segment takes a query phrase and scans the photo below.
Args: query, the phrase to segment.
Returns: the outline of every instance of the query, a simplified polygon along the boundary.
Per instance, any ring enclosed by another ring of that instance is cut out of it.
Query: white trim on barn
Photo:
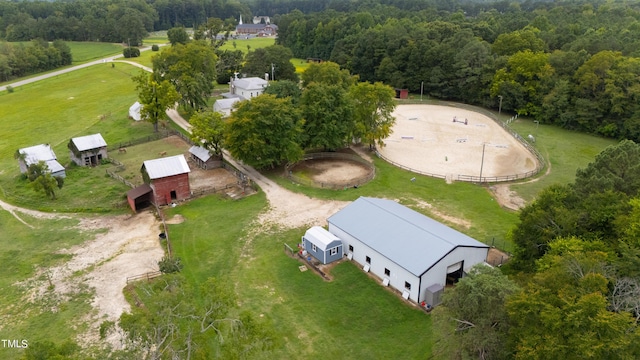
[[[361,197],[328,219],[329,231],[341,239],[345,248],[349,248],[353,258],[357,263],[369,265],[371,272],[380,278],[388,278],[390,286],[398,290],[409,299],[419,303],[426,298],[427,289],[436,284],[443,286],[447,283],[447,277],[460,277],[474,265],[485,261],[488,253],[489,246],[396,202],[391,200]]]

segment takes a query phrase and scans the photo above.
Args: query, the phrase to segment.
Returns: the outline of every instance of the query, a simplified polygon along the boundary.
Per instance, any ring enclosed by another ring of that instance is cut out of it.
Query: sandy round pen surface
[[[435,105],[398,105],[393,114],[396,119],[392,134],[384,140],[385,146],[378,149],[380,153],[386,159],[420,172],[455,178],[459,175],[491,177],[507,176],[526,173],[536,169],[536,157],[517,140],[492,119],[480,113],[455,107]]]

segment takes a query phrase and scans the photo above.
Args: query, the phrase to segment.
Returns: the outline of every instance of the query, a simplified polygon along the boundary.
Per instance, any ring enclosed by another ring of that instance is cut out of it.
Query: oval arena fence
[[[376,150],[375,153],[380,158],[395,166],[414,173],[431,177],[443,179],[477,183],[490,183],[514,181],[527,178],[536,175],[543,169],[545,162],[544,158],[534,146],[508,126],[509,121],[505,122],[500,121],[494,113],[488,110],[470,105],[453,103],[448,103],[437,104],[473,111],[479,113],[488,117],[499,125],[525,147],[529,152],[535,156],[536,160],[536,165],[535,169],[527,172],[500,176],[483,176],[459,174],[452,177],[445,174],[438,174],[421,171],[398,163],[389,159]],[[515,117],[510,119],[512,122]]]
[[[288,164],[285,168],[285,177],[296,183],[308,186],[338,190],[360,186],[372,180],[375,176],[375,168],[372,164],[358,156],[344,153],[322,152],[317,153],[311,153],[305,154],[301,160],[292,164]],[[309,178],[305,178],[295,175],[292,170],[299,164],[302,162],[310,160],[320,160],[323,159],[336,159],[350,161],[358,163],[369,169],[368,175],[358,177],[345,182],[316,181]]]

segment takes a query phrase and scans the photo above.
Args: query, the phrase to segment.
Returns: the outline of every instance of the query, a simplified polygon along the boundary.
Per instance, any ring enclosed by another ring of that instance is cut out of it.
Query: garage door
[[[462,266],[462,262],[458,262],[458,263],[451,265],[447,267],[447,274],[449,274],[459,270]]]

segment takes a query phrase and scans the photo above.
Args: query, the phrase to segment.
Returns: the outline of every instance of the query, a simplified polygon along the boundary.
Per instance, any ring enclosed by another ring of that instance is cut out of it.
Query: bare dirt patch
[[[150,211],[134,215],[87,217],[81,217],[78,228],[83,231],[99,231],[94,239],[77,246],[59,252],[71,255],[71,259],[63,264],[47,269],[40,269],[39,274],[47,273],[47,277],[37,276],[27,281],[32,286],[26,300],[38,300],[46,297],[55,299],[52,310],[60,303],[87,286],[93,291],[92,305],[95,311],[86,318],[77,320],[89,323],[89,330],[77,338],[81,345],[97,344],[101,342],[98,329],[101,323],[106,320],[117,322],[122,313],[129,310],[130,306],[124,297],[123,292],[128,277],[158,270],[157,262],[165,255],[158,238],[160,223]],[[120,332],[114,332],[106,341],[116,349],[121,349],[123,342]]]
[[[393,115],[397,118],[392,135],[384,140],[386,146],[378,150],[382,155],[392,161],[418,171],[445,176],[467,175],[488,177],[503,176],[526,173],[536,168],[536,158],[523,145],[490,118],[477,112],[454,107],[429,105],[398,105]]]
[[[506,253],[495,248],[490,248],[488,254],[487,259],[487,263],[493,266],[500,266],[505,263],[510,259],[510,255]]]
[[[339,185],[348,185],[352,180],[364,177],[371,173],[371,169],[363,164],[351,160],[343,159],[311,159],[300,162],[293,167],[292,171],[295,173],[301,173],[306,175],[315,182],[320,184],[325,183]]]
[[[238,181],[236,177],[224,168],[220,168],[205,170],[197,166],[190,161],[189,164],[191,171],[189,174],[189,183],[192,191],[196,191],[215,188],[222,188],[226,186],[233,185]]]

